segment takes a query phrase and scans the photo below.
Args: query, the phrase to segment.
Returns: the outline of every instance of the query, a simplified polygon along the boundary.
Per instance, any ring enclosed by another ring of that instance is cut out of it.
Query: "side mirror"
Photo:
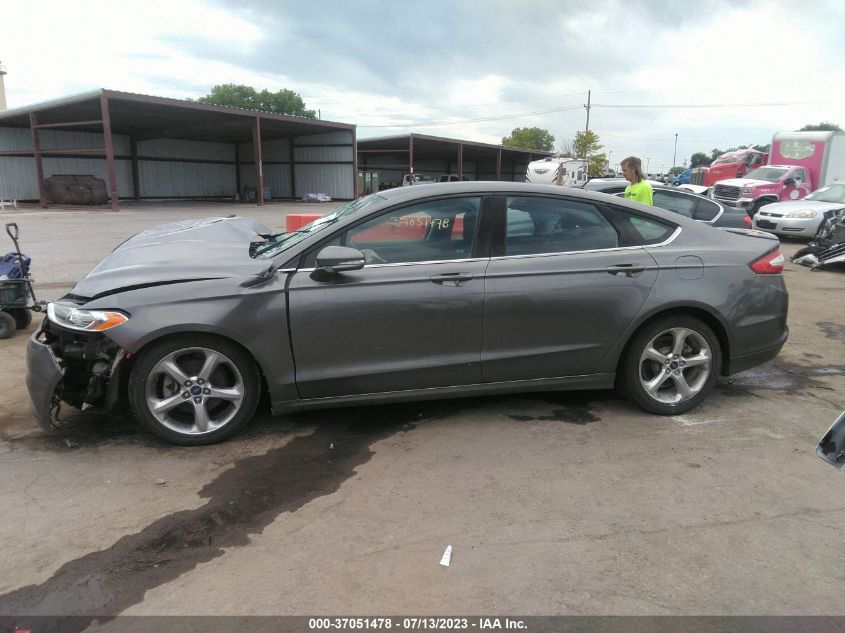
[[[796,183],[794,179],[792,178],[788,178],[784,181],[783,185],[784,187],[789,186],[794,186]]]
[[[365,257],[363,253],[357,249],[338,246],[328,246],[319,251],[316,258],[316,269],[330,273],[334,273],[358,270],[362,269],[365,264]]]

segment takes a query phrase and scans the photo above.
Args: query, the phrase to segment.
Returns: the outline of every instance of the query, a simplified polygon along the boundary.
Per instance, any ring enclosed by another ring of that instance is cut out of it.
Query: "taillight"
[[[766,254],[749,264],[750,269],[758,274],[779,274],[783,272],[784,257],[778,248]]]
[[[750,216],[746,215],[744,218],[744,221],[747,227],[750,229],[752,228],[752,220]]]

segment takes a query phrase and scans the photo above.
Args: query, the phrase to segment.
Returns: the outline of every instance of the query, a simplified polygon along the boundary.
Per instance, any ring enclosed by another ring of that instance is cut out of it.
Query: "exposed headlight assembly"
[[[754,186],[743,186],[741,189],[741,195],[752,195],[756,192],[756,187]]]
[[[797,210],[789,213],[784,217],[789,218],[812,218],[817,217],[817,212],[814,210]]]
[[[129,318],[126,314],[118,311],[90,310],[82,309],[71,305],[59,303],[49,303],[47,311],[48,319],[58,325],[71,329],[83,331],[99,332],[107,330],[126,322]]]

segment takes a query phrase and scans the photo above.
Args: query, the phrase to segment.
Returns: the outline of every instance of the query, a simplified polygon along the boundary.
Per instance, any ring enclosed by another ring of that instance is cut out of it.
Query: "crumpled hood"
[[[249,243],[259,239],[257,234],[270,234],[271,230],[255,220],[237,217],[219,217],[184,221],[156,226],[138,233],[120,245],[88,273],[72,290],[72,294],[89,298],[118,291],[127,287],[144,286],[202,279],[257,275],[268,268],[269,261],[252,259],[249,254]]]

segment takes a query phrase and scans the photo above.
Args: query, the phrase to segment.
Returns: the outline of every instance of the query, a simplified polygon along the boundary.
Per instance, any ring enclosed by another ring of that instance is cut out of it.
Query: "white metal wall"
[[[138,142],[140,195],[147,198],[188,197],[230,197],[236,193],[236,153],[240,160],[240,184],[254,186],[255,180],[253,147],[251,143],[241,144],[236,148],[234,144],[170,139],[156,139]],[[351,130],[332,133],[301,136],[293,139],[294,155],[295,165],[296,195],[323,192],[334,198],[354,198],[352,159],[354,151]],[[265,184],[274,198],[294,196],[291,181],[291,139],[262,141]],[[0,185],[3,195],[20,199],[37,199],[39,194],[33,157],[0,157]],[[43,162],[45,178],[58,174],[92,175],[109,182],[105,158],[44,157]],[[42,151],[60,148],[98,148],[104,145],[103,133],[43,130],[38,133]],[[129,137],[113,135],[119,196],[133,197]],[[29,128],[0,128],[0,151],[32,151],[32,137]]]
[[[325,193],[333,198],[348,199],[354,198],[353,167],[354,149],[352,145],[352,132],[341,131],[333,133],[301,136],[293,138],[294,178],[296,196],[301,197],[306,193]],[[265,187],[269,187],[271,197],[293,197],[294,191],[291,185],[290,140],[286,139],[262,140],[262,160]],[[241,185],[255,186],[254,150],[252,142],[238,145]]]

